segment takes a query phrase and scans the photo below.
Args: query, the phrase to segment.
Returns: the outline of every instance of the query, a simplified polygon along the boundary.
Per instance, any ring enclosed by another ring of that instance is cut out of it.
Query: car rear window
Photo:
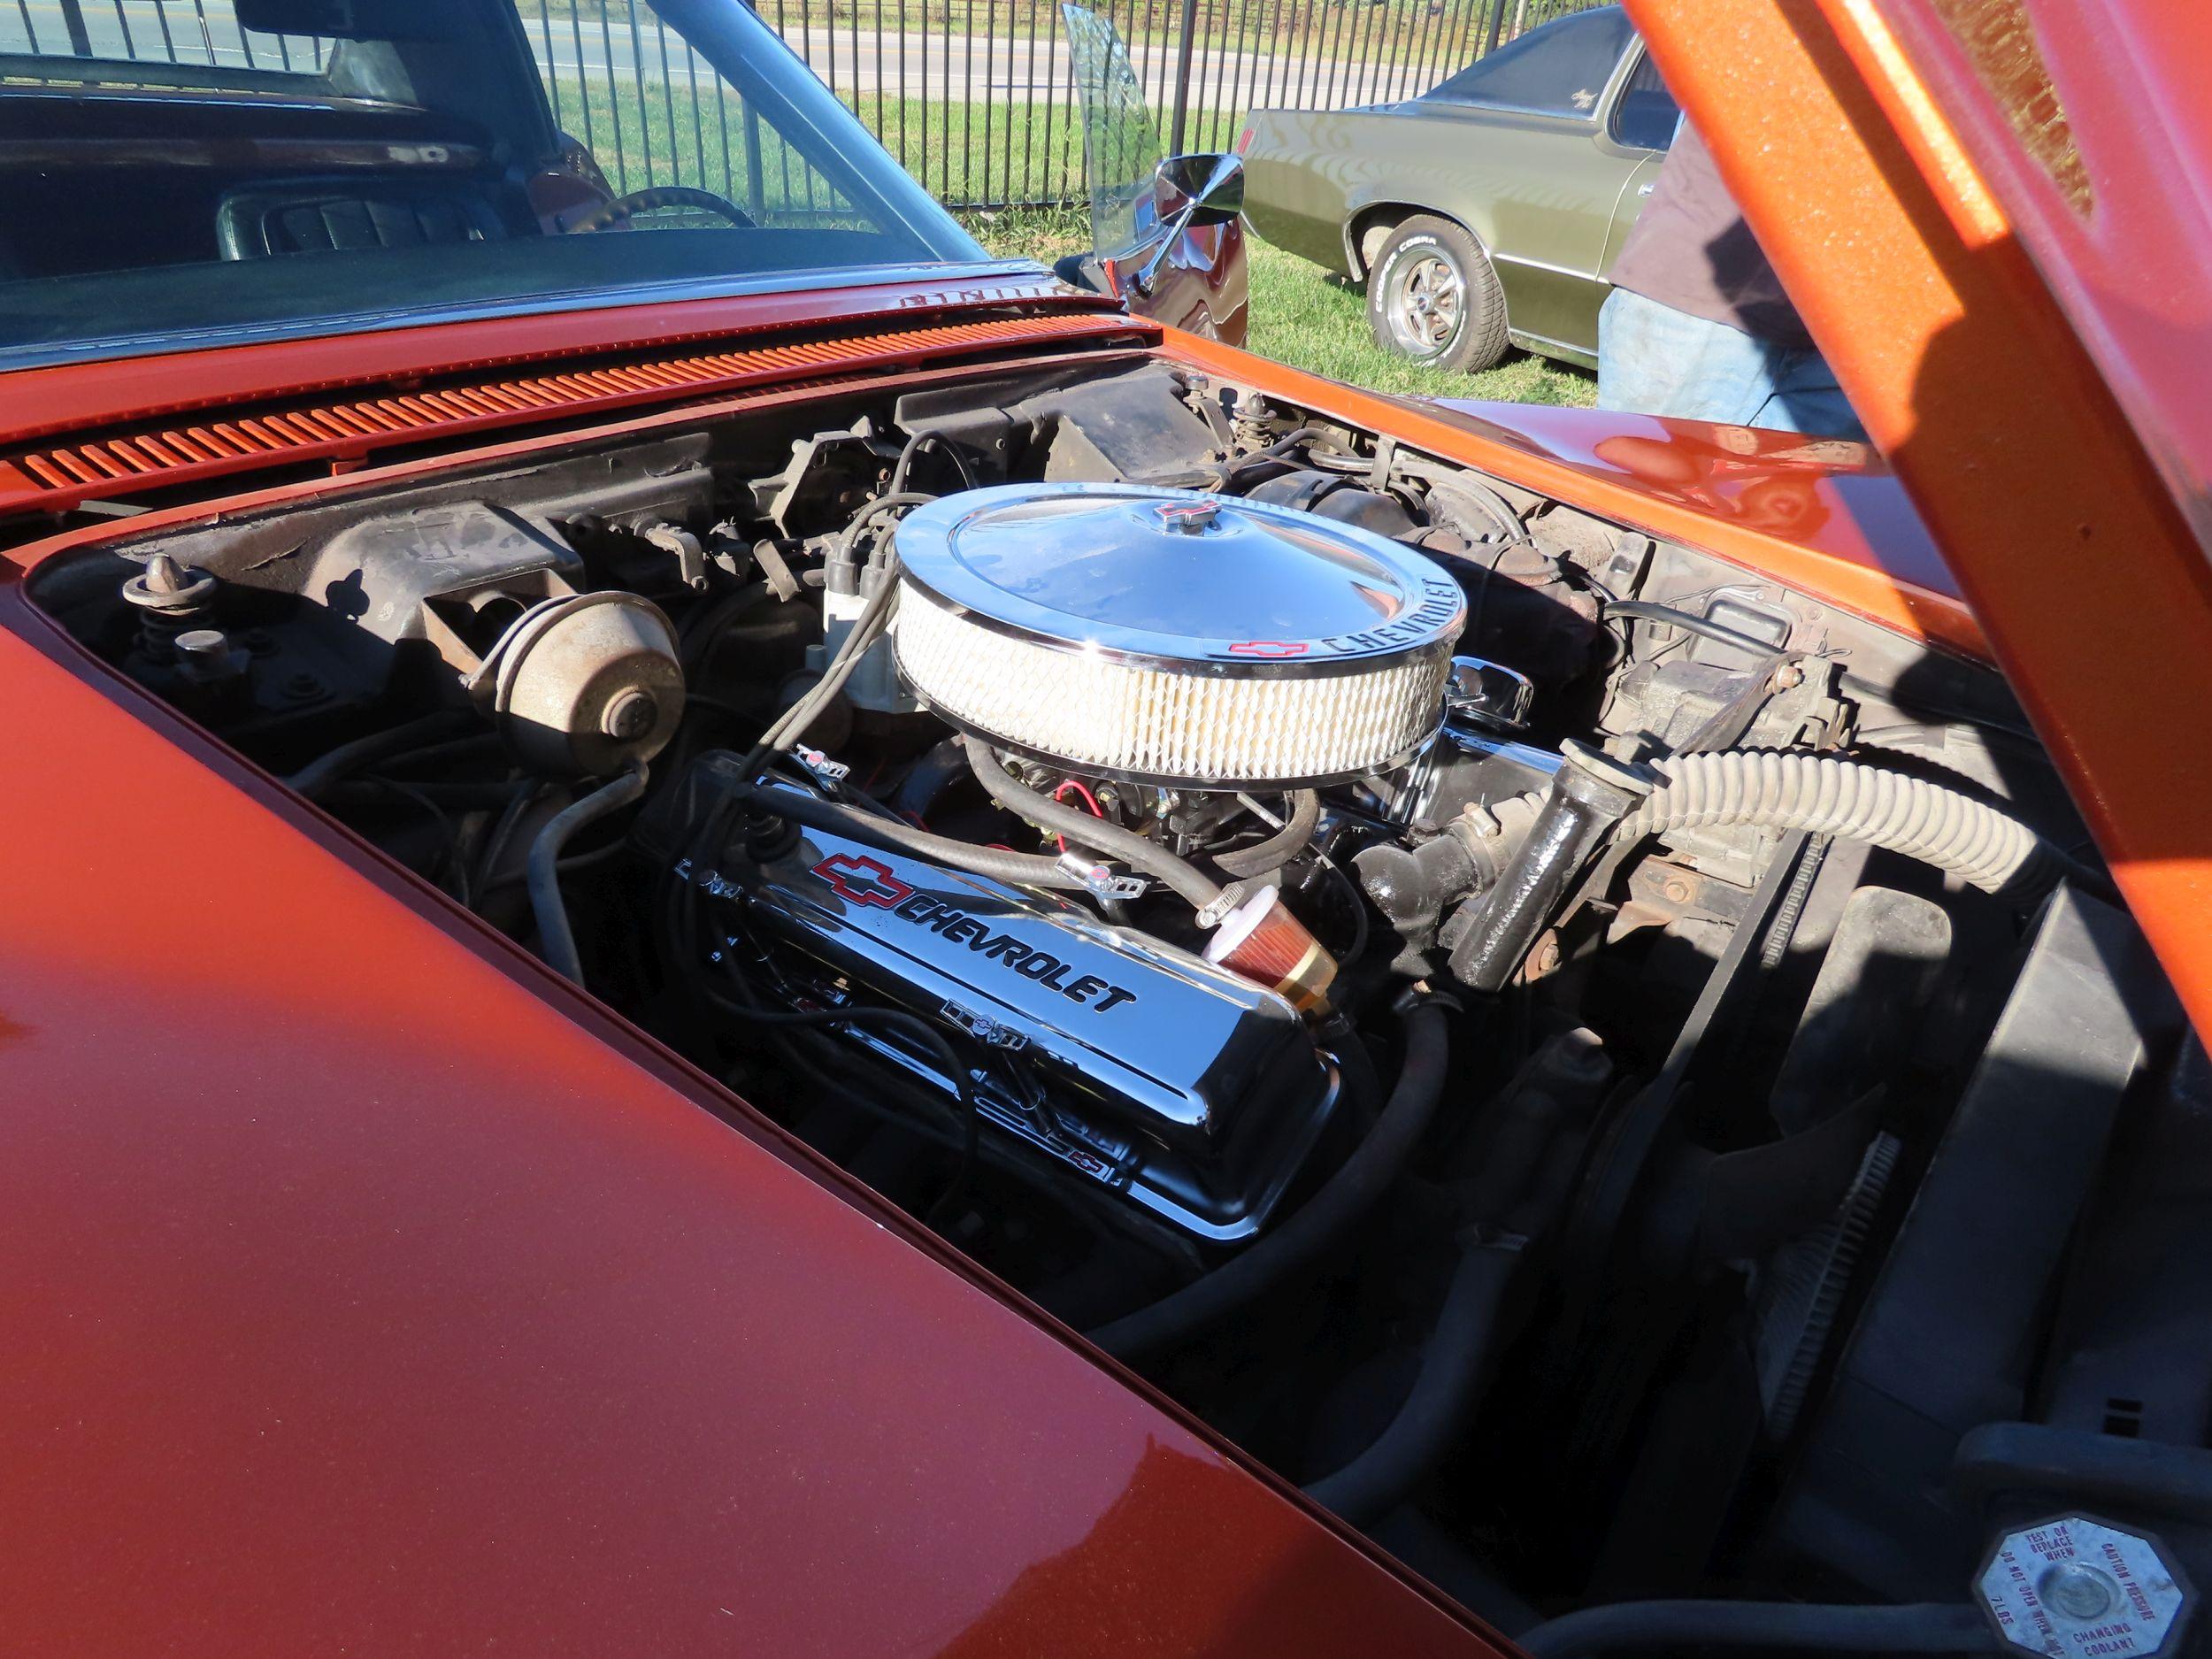
[[[857,272],[984,260],[985,255],[742,0],[0,0],[0,366],[457,316],[858,280]]]
[[[1612,137],[1624,146],[1655,150],[1670,150],[1680,119],[1680,111],[1651,58],[1644,53],[1631,72],[1615,107],[1612,121]]]
[[[16,0],[13,7],[0,6],[0,80],[16,83],[77,82],[111,86],[219,88],[225,90],[286,92],[309,88],[321,81],[335,42],[326,36],[268,33],[242,25],[229,0]]]
[[[1524,35],[1424,94],[1422,101],[1502,108],[1550,115],[1592,118],[1607,83],[1633,34],[1625,13],[1615,6],[1557,19]]]

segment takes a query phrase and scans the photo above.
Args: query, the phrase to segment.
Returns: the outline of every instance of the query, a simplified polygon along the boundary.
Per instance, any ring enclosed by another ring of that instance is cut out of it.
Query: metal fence
[[[1070,205],[1085,199],[1084,153],[1074,62],[1056,0],[748,0],[908,171],[949,206],[974,209]],[[1273,106],[1326,110],[1414,96],[1526,29],[1596,0],[1092,0],[1091,9],[1118,30],[1166,151],[1230,149],[1248,111]],[[640,0],[515,0],[557,119],[595,153],[619,189],[695,183],[795,221],[836,216],[826,180],[758,133],[738,96]],[[227,0],[0,0],[0,63],[36,58],[39,76],[183,87],[319,73],[329,42],[242,29]]]
[[[1073,63],[1056,0],[751,0],[760,12],[911,173],[949,206],[984,209],[1070,204],[1084,197],[1083,152]],[[1231,149],[1249,111],[1264,108],[1337,109],[1415,96],[1527,29],[1601,0],[1094,0],[1090,8],[1117,28],[1169,152]]]

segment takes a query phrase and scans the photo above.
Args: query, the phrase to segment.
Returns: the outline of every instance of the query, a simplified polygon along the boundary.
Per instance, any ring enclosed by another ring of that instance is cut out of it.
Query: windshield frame
[[[168,330],[138,335],[104,335],[84,342],[0,349],[0,373],[343,335],[378,334],[453,324],[791,293],[825,292],[938,281],[948,278],[987,282],[1022,280],[1051,282],[1051,273],[1035,261],[987,259],[976,262],[862,264],[733,276],[725,280],[681,280],[549,291],[513,302],[495,300],[334,313],[312,319]]]

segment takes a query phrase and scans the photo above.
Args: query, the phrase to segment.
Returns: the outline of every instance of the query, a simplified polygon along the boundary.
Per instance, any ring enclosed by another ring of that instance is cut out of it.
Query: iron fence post
[[[1197,0],[1182,0],[1181,17],[1181,36],[1178,50],[1170,154],[1184,153],[1198,7]]]
[[[80,58],[92,57],[92,48],[79,0],[60,0],[60,8],[65,27],[73,55]]]
[[[751,100],[748,98],[742,102],[742,127],[749,215],[757,223],[766,223],[767,218],[759,116]]]

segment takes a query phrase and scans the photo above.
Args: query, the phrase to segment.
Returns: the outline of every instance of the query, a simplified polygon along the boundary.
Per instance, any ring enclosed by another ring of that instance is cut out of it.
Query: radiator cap
[[[2167,1548],[2153,1535],[2071,1512],[2022,1527],[1999,1539],[1976,1582],[1976,1592],[1999,1639],[2008,1646],[2058,1659],[2136,1659],[2177,1651],[2196,1598]]]

